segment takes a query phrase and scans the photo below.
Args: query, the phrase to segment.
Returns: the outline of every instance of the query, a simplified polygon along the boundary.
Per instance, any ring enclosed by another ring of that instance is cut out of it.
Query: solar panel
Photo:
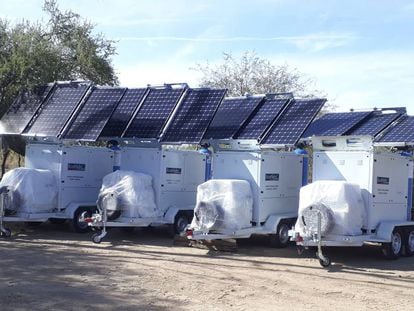
[[[292,102],[275,122],[266,136],[260,143],[282,145],[294,145],[299,140],[303,133],[318,113],[326,101],[325,99],[300,99]]]
[[[41,104],[53,88],[54,84],[42,85],[44,86],[37,87],[32,91],[25,92],[19,95],[13,103],[9,108],[0,121],[0,134],[21,134],[26,127]]]
[[[274,98],[270,99],[266,99],[258,108],[252,115],[238,132],[235,136],[236,139],[259,139],[261,136],[272,123],[282,110],[285,106],[285,104],[290,100],[286,98]]]
[[[377,135],[385,128],[399,117],[402,114],[396,113],[388,114],[376,113],[374,112],[369,118],[359,125],[354,129],[345,134],[350,135],[370,135],[375,137]]]
[[[343,135],[355,126],[365,118],[372,112],[370,111],[363,112],[355,112],[333,113],[329,113],[324,115],[320,118],[314,121],[304,133],[303,137],[310,137],[314,135],[321,136],[330,136]]]
[[[188,89],[185,98],[178,108],[171,122],[161,140],[164,142],[199,143],[215,114],[226,92],[226,90],[195,89]]]
[[[204,137],[206,139],[217,139],[232,138],[249,116],[263,99],[263,97],[257,97],[249,96],[251,97],[226,98],[219,107]]]
[[[134,112],[143,98],[148,88],[140,88],[138,89],[127,89],[124,95],[110,118],[108,122],[105,126],[102,132],[101,137],[120,137],[124,131],[127,126],[129,121],[133,115]]]
[[[69,83],[61,83],[57,84],[53,93],[42,105],[39,113],[27,132],[32,135],[57,136],[78,105],[80,101],[85,94],[90,85],[86,83],[73,82]]]
[[[394,126],[383,136],[379,139],[376,141],[381,142],[397,142],[414,143],[414,117],[412,116],[407,116],[403,118],[401,122]]]
[[[97,140],[101,132],[111,115],[125,91],[125,88],[94,88],[91,94],[83,105],[81,109],[77,114],[74,120],[67,131],[62,138],[69,139],[86,140],[95,141]]]
[[[123,137],[130,138],[134,137],[137,138],[158,138],[161,131],[180,98],[185,88],[164,88],[160,89],[156,88],[152,88],[130,125],[128,127]]]

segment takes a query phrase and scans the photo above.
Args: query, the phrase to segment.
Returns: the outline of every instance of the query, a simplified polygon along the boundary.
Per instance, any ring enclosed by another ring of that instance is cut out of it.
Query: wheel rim
[[[289,239],[289,235],[288,234],[289,228],[286,224],[282,224],[280,227],[279,232],[279,239],[282,244],[284,244],[288,243]]]
[[[408,236],[408,242],[407,246],[408,246],[410,252],[414,252],[414,231],[411,231]]]
[[[183,232],[185,228],[186,228],[188,224],[188,220],[186,218],[182,217],[180,217],[177,221],[176,228],[179,233]]]
[[[396,232],[392,234],[392,239],[391,244],[393,253],[395,254],[399,254],[401,249],[402,243],[402,241],[400,233]]]
[[[78,218],[78,227],[83,230],[84,229],[88,228],[88,223],[83,220],[81,219],[83,219],[82,214],[84,213],[81,213]],[[90,217],[90,215],[87,211],[85,214],[86,217]]]

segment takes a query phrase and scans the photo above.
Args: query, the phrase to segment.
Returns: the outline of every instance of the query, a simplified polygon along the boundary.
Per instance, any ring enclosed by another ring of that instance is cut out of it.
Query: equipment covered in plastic
[[[152,184],[152,177],[146,174],[129,171],[123,171],[119,170],[106,175],[103,179],[102,187],[101,187],[98,199],[98,207],[109,212],[117,211],[121,211],[122,216],[128,217],[145,218],[162,216],[155,203],[154,190]]]
[[[244,180],[210,180],[198,186],[197,191],[197,202],[194,211],[194,217],[190,228],[203,231],[234,231],[246,228],[251,227],[251,223],[253,208],[253,197],[251,188],[249,182]]]
[[[50,212],[57,207],[58,193],[58,189],[57,182],[53,173],[48,170],[25,168],[16,168],[6,173],[3,177],[0,183],[0,187],[7,186],[10,190],[8,194],[9,200],[6,209],[10,212],[35,213]]]
[[[357,184],[341,181],[316,181],[300,189],[300,198],[298,215],[298,219],[295,226],[295,230],[303,236],[310,237],[318,232],[318,214],[321,214],[321,234],[324,236],[328,234],[337,235],[360,235],[367,224],[367,214],[360,188]]]

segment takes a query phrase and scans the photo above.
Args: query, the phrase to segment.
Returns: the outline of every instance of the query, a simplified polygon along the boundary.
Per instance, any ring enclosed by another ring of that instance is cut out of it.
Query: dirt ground
[[[379,249],[371,246],[358,249],[338,249],[329,251],[334,263],[328,270],[322,269],[311,253],[298,256],[294,246],[282,250],[269,248],[263,238],[243,242],[235,253],[209,251],[204,249],[176,246],[164,230],[138,230],[131,235],[114,229],[110,231],[106,240],[98,245],[90,242],[90,233],[86,235],[71,233],[65,225],[44,224],[36,229],[21,227],[14,228],[14,235],[8,239],[0,238],[0,310],[225,310],[363,310],[370,309],[393,310],[414,310],[414,258],[401,258],[396,261],[387,261],[381,258]]]

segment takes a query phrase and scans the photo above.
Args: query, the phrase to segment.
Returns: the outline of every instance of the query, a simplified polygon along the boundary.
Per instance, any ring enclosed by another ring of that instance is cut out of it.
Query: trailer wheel
[[[189,225],[190,221],[188,216],[186,212],[183,211],[179,211],[175,217],[174,223],[173,228],[174,226],[174,233],[177,234],[181,234],[186,228]]]
[[[331,264],[331,260],[330,258],[325,256],[325,259],[324,260],[320,259],[319,260],[320,265],[325,268],[329,267]]]
[[[85,233],[90,231],[92,227],[89,227],[87,222],[82,221],[83,216],[84,217],[91,217],[94,212],[96,212],[96,209],[89,207],[82,206],[78,208],[77,208],[74,214],[72,221],[72,227],[75,232],[80,233]]]
[[[8,228],[3,228],[0,232],[0,236],[7,238],[11,237],[11,230]]]
[[[269,236],[270,240],[270,244],[272,247],[279,248],[284,248],[288,246],[289,242],[289,237],[288,232],[290,228],[289,224],[285,222],[280,222],[278,226],[276,234],[270,234]]]
[[[396,228],[392,233],[391,236],[391,242],[389,243],[382,243],[382,251],[386,259],[395,259],[399,258],[402,252],[402,248],[403,242],[402,235],[403,237],[401,230]]]
[[[408,229],[404,238],[404,245],[405,251],[404,255],[408,257],[410,257],[414,255],[414,229]]]
[[[100,244],[102,240],[102,238],[100,238],[100,233],[94,233],[92,236],[92,241],[96,244]]]

